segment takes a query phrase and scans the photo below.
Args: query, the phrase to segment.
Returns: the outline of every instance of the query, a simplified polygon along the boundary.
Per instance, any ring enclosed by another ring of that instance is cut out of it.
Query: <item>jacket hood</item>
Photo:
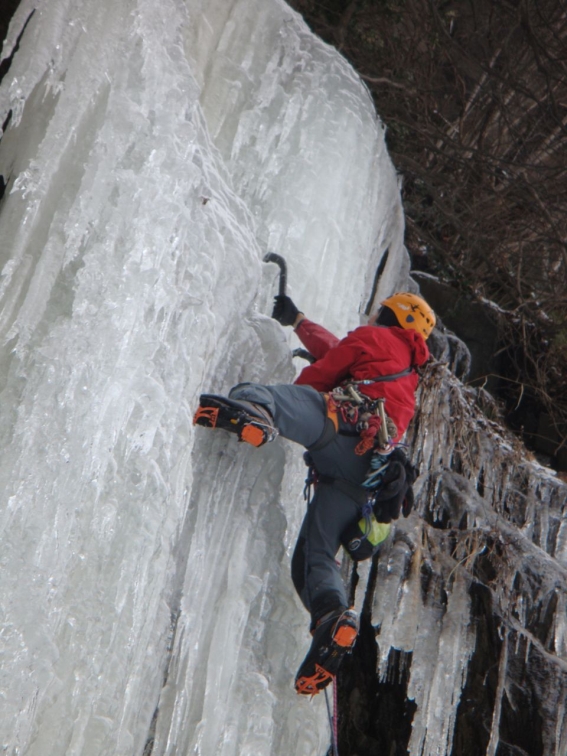
[[[413,330],[394,326],[389,328],[397,337],[406,342],[412,351],[412,364],[418,366],[423,365],[430,358],[430,353],[423,336],[419,333]]]

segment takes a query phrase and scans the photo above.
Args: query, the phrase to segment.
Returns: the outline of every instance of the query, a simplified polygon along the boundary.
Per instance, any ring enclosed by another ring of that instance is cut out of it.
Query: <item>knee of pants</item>
[[[270,411],[281,436],[304,446],[308,447],[319,439],[325,425],[326,412],[323,398],[316,390],[308,386],[289,384],[280,384],[268,386],[249,383],[242,383],[234,387],[229,394],[230,398],[254,402],[262,405]]]
[[[238,384],[231,389],[229,393],[229,398],[237,400],[246,401],[262,405],[271,413],[272,417],[275,417],[276,406],[272,395],[266,386],[248,382]]]

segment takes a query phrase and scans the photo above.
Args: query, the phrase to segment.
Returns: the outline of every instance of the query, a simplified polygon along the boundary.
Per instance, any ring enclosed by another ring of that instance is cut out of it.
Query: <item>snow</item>
[[[0,123],[12,117],[0,144],[0,171],[9,182],[0,215],[0,340],[2,539],[0,582],[2,637],[0,744],[12,754],[141,754],[150,735],[154,754],[313,754],[325,750],[329,733],[321,700],[311,705],[293,692],[293,674],[308,645],[307,617],[290,587],[289,556],[305,506],[300,494],[304,473],[300,452],[282,441],[258,452],[191,426],[200,390],[224,391],[239,380],[291,381],[297,368],[289,357],[294,340],[269,318],[278,269],[261,261],[267,249],[284,254],[289,264],[289,292],[310,314],[341,335],[360,322],[371,295],[375,269],[387,248],[391,250],[377,296],[386,296],[407,271],[398,183],[369,96],[345,61],[311,34],[298,16],[278,0],[198,2],[22,0],[2,52],[6,58],[30,13],[35,8],[0,92]]]

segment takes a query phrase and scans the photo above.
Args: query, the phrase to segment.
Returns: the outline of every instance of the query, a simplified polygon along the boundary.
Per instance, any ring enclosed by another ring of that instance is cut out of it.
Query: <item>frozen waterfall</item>
[[[48,756],[142,754],[149,737],[155,754],[323,754],[329,740],[323,702],[298,700],[292,686],[295,669],[308,647],[307,616],[290,588],[289,553],[303,512],[301,451],[281,442],[258,452],[192,427],[191,418],[200,389],[222,390],[242,379],[289,382],[295,373],[285,332],[269,317],[277,270],[261,261],[268,248],[288,259],[290,292],[311,314],[341,335],[358,322],[372,295],[376,266],[389,249],[379,291],[385,295],[407,272],[397,180],[368,94],[342,58],[312,35],[297,15],[279,0],[88,2],[84,0],[21,1],[2,54],[6,58],[30,18],[0,92],[0,121],[6,126],[0,146],[0,170],[9,185],[0,209],[1,259],[1,571],[2,642],[0,740],[4,753]]]
[[[268,249],[286,256],[291,296],[308,314],[340,336],[363,321],[373,302],[409,284],[398,183],[369,94],[344,59],[314,36],[282,0],[21,0],[1,54],[11,64],[0,85],[0,173],[8,184],[0,206],[0,541],[0,751],[15,756],[324,756],[330,743],[323,695],[310,701],[295,695],[292,678],[309,644],[308,619],[292,589],[288,562],[304,511],[302,450],[281,440],[257,450],[191,424],[201,390],[221,391],[242,380],[290,382],[303,363],[290,357],[297,340],[269,317],[278,271],[261,260]],[[565,484],[531,458],[500,426],[490,396],[465,387],[451,372],[452,354],[440,335],[437,358],[423,375],[419,412],[407,438],[421,473],[416,484],[417,511],[399,523],[377,562],[360,565],[356,601],[363,618],[361,635],[339,692],[342,741],[353,744],[349,756],[564,756],[567,752],[567,497]]]

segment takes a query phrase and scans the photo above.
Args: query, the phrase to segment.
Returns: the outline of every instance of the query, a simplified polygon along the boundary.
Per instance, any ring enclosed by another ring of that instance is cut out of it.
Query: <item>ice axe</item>
[[[287,286],[287,265],[285,259],[279,254],[273,252],[269,252],[263,258],[264,262],[272,262],[279,266],[280,270],[279,279],[279,295],[285,295]]]
[[[263,259],[264,262],[273,262],[280,268],[279,281],[279,289],[278,294],[281,296],[286,295],[287,281],[287,265],[285,259],[279,254],[272,252],[268,252]],[[312,363],[316,360],[307,350],[301,348],[297,348],[292,351],[293,356],[302,358]]]

